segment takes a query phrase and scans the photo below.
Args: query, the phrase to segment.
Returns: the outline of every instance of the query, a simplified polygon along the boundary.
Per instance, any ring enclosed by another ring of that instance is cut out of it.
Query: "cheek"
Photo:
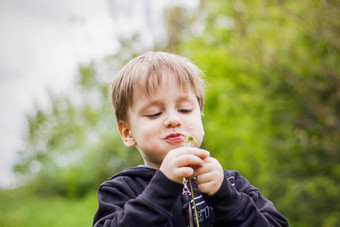
[[[192,134],[194,137],[196,141],[195,144],[196,147],[200,147],[203,141],[204,136],[204,132],[203,127],[199,127],[201,128],[195,128],[195,129],[192,133]]]
[[[144,138],[145,139],[150,138],[152,136],[159,134],[158,127],[159,129],[159,125],[157,128],[157,124],[154,123],[156,122],[149,122],[146,124],[140,124],[138,131],[139,136]]]
[[[187,122],[188,124],[188,128],[193,135],[197,137],[198,140],[202,140],[203,136],[204,136],[204,132],[203,125],[201,120],[201,116],[199,115]]]
[[[191,124],[195,126],[198,130],[198,128],[203,128],[202,119],[201,120],[201,115],[200,113],[196,113],[195,115],[191,120]]]
[[[202,138],[203,138],[204,134],[204,129],[202,123],[201,123],[197,124],[197,125],[195,129],[195,132],[197,135],[198,136]]]

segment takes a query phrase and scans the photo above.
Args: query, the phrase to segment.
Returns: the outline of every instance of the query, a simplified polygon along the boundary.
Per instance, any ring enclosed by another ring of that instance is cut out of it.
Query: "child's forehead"
[[[190,92],[194,92],[190,84],[179,81],[177,81],[174,79],[167,79],[161,81],[160,80],[158,84],[147,83],[143,85],[140,84],[135,87],[132,101],[132,105],[136,100],[141,99],[152,102],[154,100],[161,98],[160,96],[164,95],[167,91],[174,90],[176,90],[176,93],[178,96],[187,97],[188,93]]]

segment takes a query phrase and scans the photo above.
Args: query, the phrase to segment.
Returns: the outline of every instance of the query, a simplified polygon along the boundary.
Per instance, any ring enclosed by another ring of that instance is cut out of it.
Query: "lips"
[[[168,141],[173,142],[180,142],[184,140],[185,136],[183,134],[177,133],[173,133],[175,134],[171,134],[165,137],[167,138],[164,138]]]

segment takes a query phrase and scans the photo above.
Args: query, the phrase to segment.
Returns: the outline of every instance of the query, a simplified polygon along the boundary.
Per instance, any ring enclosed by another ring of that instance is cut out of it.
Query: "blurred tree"
[[[289,218],[292,226],[338,226],[340,222],[340,208],[337,202],[340,198],[338,190],[340,185],[340,120],[339,33],[339,17],[340,5],[335,1],[257,1],[253,0],[211,1],[202,0],[199,9],[191,10],[178,7],[166,9],[165,17],[167,32],[167,41],[156,42],[149,50],[166,50],[186,56],[203,70],[210,85],[207,92],[203,119],[206,133],[203,146],[219,159],[225,168],[237,170],[259,188],[264,195],[274,201],[277,208]],[[100,61],[79,67],[78,88],[66,97],[56,97],[51,94],[51,109],[38,108],[34,115],[28,117],[27,146],[22,152],[22,158],[15,168],[18,173],[35,175],[31,188],[36,192],[76,196],[85,194],[88,190],[96,189],[99,183],[124,167],[142,163],[138,153],[124,147],[117,133],[113,133],[115,122],[108,96],[108,80],[124,63],[145,50],[138,33],[130,39],[121,38],[121,49],[117,54]]]
[[[21,177],[23,185],[29,190],[40,195],[58,195],[71,197],[82,196],[92,190],[96,190],[101,182],[105,181],[114,174],[124,168],[143,163],[136,149],[129,149],[124,146],[116,129],[116,124],[109,97],[109,87],[115,73],[129,60],[142,52],[146,51],[143,38],[140,33],[140,28],[136,27],[128,37],[123,30],[119,36],[120,49],[117,53],[100,61],[79,66],[78,81],[73,90],[64,96],[57,96],[50,93],[50,108],[42,108],[37,106],[34,114],[27,117],[27,131],[25,135],[25,148],[19,151],[20,159],[14,167],[15,172]],[[142,14],[146,16],[146,21],[151,23],[153,14],[149,12],[150,8],[144,3],[137,6],[118,2],[113,0],[108,2],[116,23],[126,24],[127,17],[132,17],[136,10],[142,10]],[[155,43],[156,48],[160,48],[165,45]]]
[[[138,152],[125,148],[116,130],[116,125],[108,94],[109,84],[107,78],[111,77],[106,70],[113,67],[120,67],[122,59],[118,55],[110,57],[110,63],[94,63],[84,66],[80,66],[77,87],[66,96],[61,97],[50,95],[51,108],[45,109],[38,107],[34,115],[27,117],[28,129],[26,136],[26,148],[19,152],[21,159],[15,167],[15,171],[27,177],[30,182],[29,188],[40,194],[58,194],[66,196],[81,196],[98,187],[100,183],[106,180],[116,172],[129,165],[140,163]]]
[[[338,226],[340,222],[339,192],[340,184],[340,111],[340,64],[339,40],[340,24],[339,20],[340,6],[336,1],[235,1],[201,1],[201,15],[207,15],[201,22],[205,28],[201,36],[182,43],[181,51],[185,55],[203,65],[211,85],[206,98],[205,115],[206,135],[204,145],[220,158],[225,167],[238,169],[265,193],[290,220],[293,225],[302,226]]]
[[[27,117],[28,129],[25,135],[26,148],[19,151],[20,159],[14,168],[15,172],[22,176],[22,184],[29,183],[26,188],[39,195],[59,195],[71,197],[84,195],[90,191],[97,189],[100,183],[106,180],[114,174],[124,168],[143,163],[136,149],[129,149],[124,146],[116,129],[116,124],[109,97],[109,84],[116,72],[132,58],[147,50],[139,43],[143,43],[141,35],[137,32],[126,38],[123,34],[120,38],[120,49],[117,53],[98,62],[93,62],[79,67],[78,81],[73,91],[63,97],[50,94],[50,108],[37,107],[34,114]],[[188,15],[187,10],[177,7],[166,9],[165,20],[169,27],[166,44],[161,40],[153,45],[156,50],[176,50],[180,40],[186,35],[185,24]],[[110,3],[116,5],[116,1]]]

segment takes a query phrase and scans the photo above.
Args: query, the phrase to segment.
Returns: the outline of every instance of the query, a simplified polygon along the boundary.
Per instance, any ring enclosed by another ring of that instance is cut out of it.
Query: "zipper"
[[[183,209],[187,209],[189,216],[189,225],[190,227],[194,227],[193,220],[193,216],[191,206],[190,199],[191,193],[187,185],[188,180],[186,179],[184,179],[183,184],[184,185],[183,190],[183,194],[185,198],[186,203],[184,204]]]

